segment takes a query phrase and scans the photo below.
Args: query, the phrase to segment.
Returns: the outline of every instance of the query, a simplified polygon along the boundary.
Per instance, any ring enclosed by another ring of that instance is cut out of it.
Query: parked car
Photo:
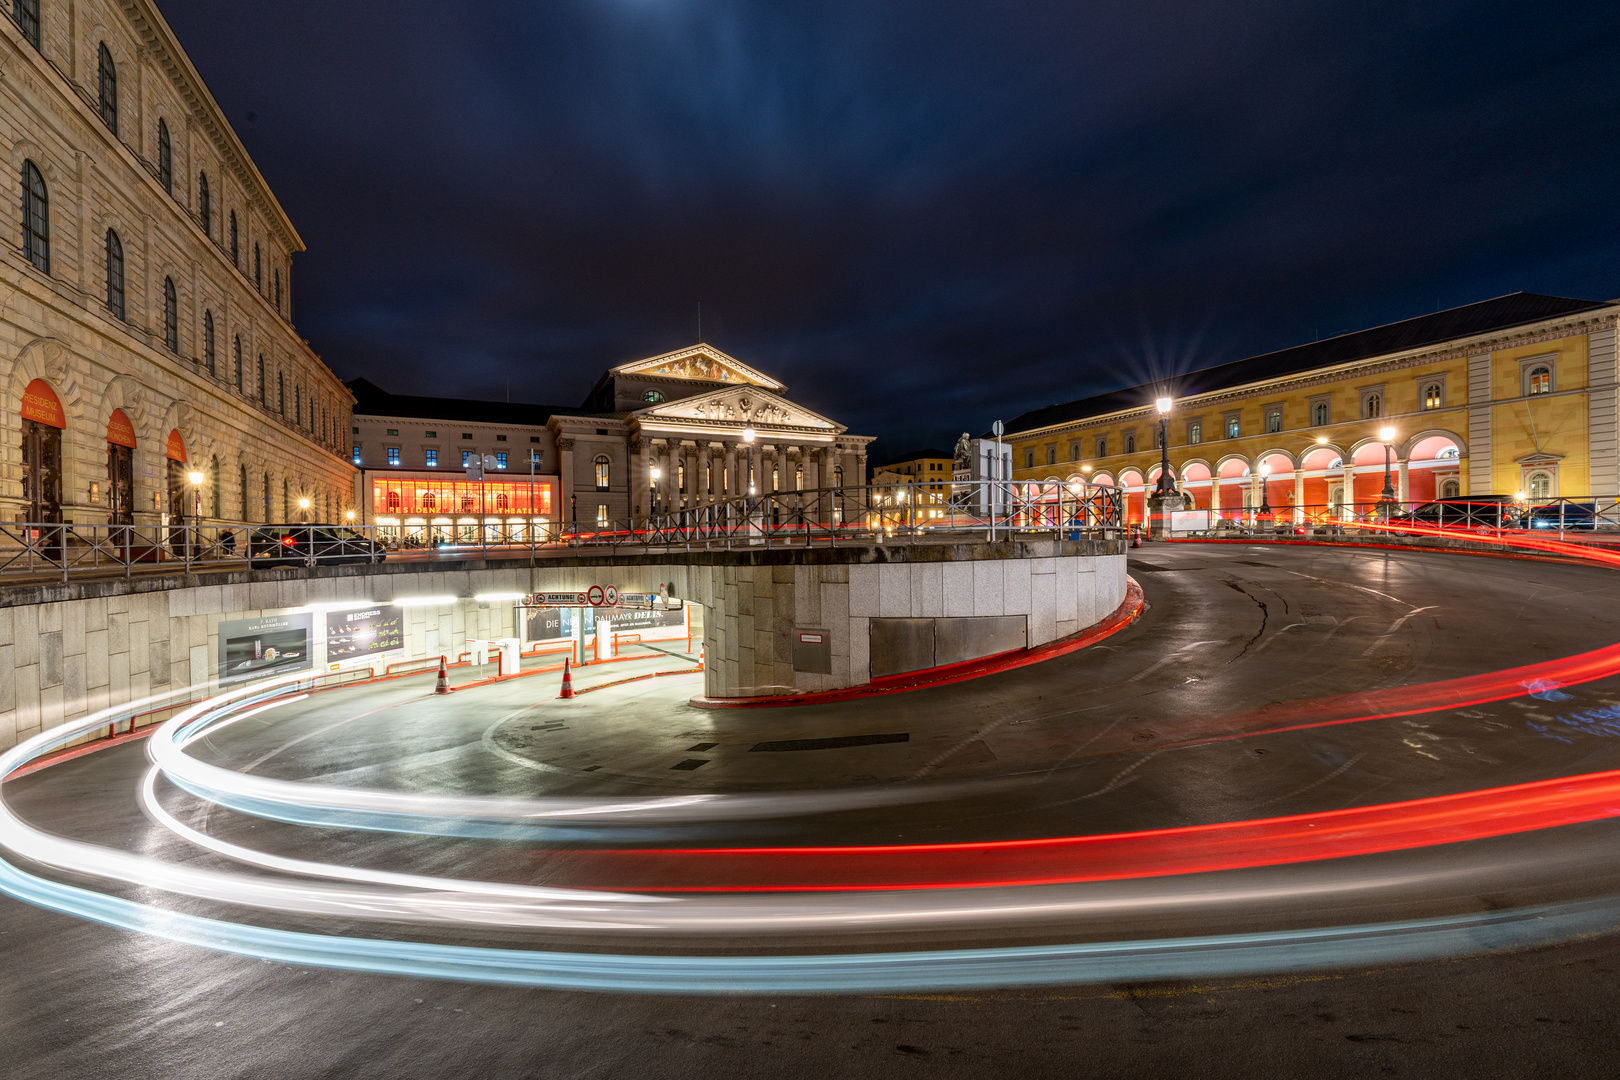
[[[307,565],[312,561],[319,565],[351,563],[381,563],[386,557],[385,548],[370,537],[354,529],[338,526],[306,525],[284,525],[256,528],[251,534],[248,544],[249,559],[255,565],[262,564]]]
[[[1421,504],[1411,510],[1390,515],[1389,520],[1394,523],[1430,525],[1452,528],[1517,528],[1523,520],[1523,509],[1511,495],[1477,495],[1436,500]]]
[[[1530,507],[1524,518],[1524,527],[1539,530],[1570,530],[1593,531],[1598,525],[1598,511],[1595,502],[1558,502]]]

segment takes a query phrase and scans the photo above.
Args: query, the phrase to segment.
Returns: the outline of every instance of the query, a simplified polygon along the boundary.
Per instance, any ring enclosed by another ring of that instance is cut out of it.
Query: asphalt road
[[[1149,545],[1131,562],[1152,607],[1138,623],[1094,649],[966,684],[812,708],[708,711],[687,706],[694,678],[652,679],[558,703],[553,674],[433,698],[419,679],[322,695],[232,726],[193,748],[202,759],[261,776],[409,792],[593,795],[950,787],[948,796],[907,804],[821,812],[697,832],[675,828],[636,842],[684,845],[937,843],[1161,829],[1396,802],[1620,767],[1620,679],[1594,681],[1546,695],[1320,727],[1295,702],[1393,690],[1564,657],[1620,641],[1620,574],[1582,566],[1423,553],[1225,545]],[[1620,936],[1426,963],[1338,967],[1240,978],[977,992],[777,997],[595,994],[504,988],[293,967],[181,946],[0,899],[0,1039],[8,1076],[257,1077],[892,1076],[1339,1075],[1613,1076],[1620,1042],[1613,1029]],[[1106,919],[834,940],[835,947],[916,947],[1241,931],[1458,914],[1620,893],[1619,832],[1602,822],[1420,850],[1202,876],[1237,886],[1378,879],[1330,899],[1219,902],[1179,911],[1151,905]],[[498,880],[580,885],[578,867],[538,860],[522,845],[299,828],[221,810],[168,789],[163,804],[210,835],[303,859]],[[211,860],[144,818],[132,794],[146,764],[139,742],[84,756],[7,784],[7,800],[25,819],[65,835],[202,865]],[[488,942],[533,948],[592,946],[567,935],[502,933]],[[881,734],[905,741],[761,750]],[[806,946],[738,936],[726,945],[741,950]],[[305,928],[376,933],[358,924],[311,923]],[[171,906],[210,914],[228,909],[185,901]]]

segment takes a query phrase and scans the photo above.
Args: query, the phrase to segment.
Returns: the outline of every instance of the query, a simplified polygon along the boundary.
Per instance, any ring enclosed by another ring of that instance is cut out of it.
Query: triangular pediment
[[[709,345],[701,343],[687,348],[621,365],[611,369],[611,374],[651,376],[675,379],[750,385],[778,391],[786,388],[779,382]]]
[[[761,433],[778,432],[796,434],[813,433],[831,435],[843,433],[844,427],[780,396],[755,386],[744,386],[726,389],[651,406],[632,414],[645,427],[651,425],[678,425],[695,429],[737,431],[750,427]]]

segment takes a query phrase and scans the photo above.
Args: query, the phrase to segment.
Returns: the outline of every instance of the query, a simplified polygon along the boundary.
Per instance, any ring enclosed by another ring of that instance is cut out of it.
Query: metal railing
[[[733,497],[630,521],[512,525],[489,522],[403,526],[229,523],[150,525],[98,525],[46,523],[0,523],[0,580],[123,576],[150,573],[377,563],[386,559],[537,558],[544,552],[583,547],[664,551],[764,546],[795,547],[933,539],[998,540],[1033,534],[1070,538],[1114,538],[1125,529],[1125,498],[1119,488],[977,481],[959,496],[938,499],[917,485],[840,487]]]
[[[1566,497],[1531,500],[1461,496],[1456,498],[1419,502],[1382,499],[1358,503],[1191,509],[1174,513],[1168,525],[1176,534],[1217,535],[1225,533],[1331,535],[1346,532],[1402,532],[1421,525],[1424,532],[1503,535],[1531,531],[1573,540],[1620,544],[1620,497]]]

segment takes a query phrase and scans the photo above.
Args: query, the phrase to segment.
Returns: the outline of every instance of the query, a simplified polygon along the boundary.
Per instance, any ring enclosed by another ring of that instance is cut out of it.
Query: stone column
[[[632,524],[642,517],[647,507],[647,469],[646,456],[647,446],[638,433],[631,436],[628,442],[627,469],[627,514]]]
[[[1398,471],[1397,486],[1397,500],[1403,504],[1409,501],[1409,459],[1402,459],[1397,462]]]
[[[554,520],[570,526],[574,525],[574,498],[576,494],[575,486],[574,439],[559,437],[556,442],[559,453],[560,504],[556,509]]]
[[[1354,467],[1352,463],[1346,461],[1342,467],[1342,482],[1344,490],[1344,502],[1347,507],[1352,507],[1355,501],[1354,480]]]

